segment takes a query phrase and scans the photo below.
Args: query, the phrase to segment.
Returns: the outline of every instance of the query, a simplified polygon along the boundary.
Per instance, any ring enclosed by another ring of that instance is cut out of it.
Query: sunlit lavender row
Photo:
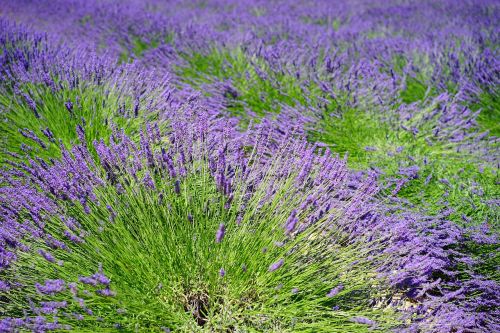
[[[500,263],[498,239],[500,223],[500,64],[499,60],[500,8],[498,1],[310,0],[299,1],[221,0],[108,0],[0,1],[0,332],[318,332],[487,333],[500,331]]]

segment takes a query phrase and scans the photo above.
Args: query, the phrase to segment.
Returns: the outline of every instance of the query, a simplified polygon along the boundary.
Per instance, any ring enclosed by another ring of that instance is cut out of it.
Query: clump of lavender
[[[34,329],[36,320],[58,328],[89,329],[136,328],[160,331],[162,326],[188,332],[200,326],[209,331],[231,326],[246,329],[268,330],[272,327],[297,330],[331,327],[363,330],[364,324],[352,318],[369,318],[385,329],[398,326],[397,317],[392,311],[376,309],[369,304],[389,291],[377,271],[383,256],[375,240],[356,238],[368,232],[355,229],[374,192],[374,182],[361,183],[360,190],[352,191],[346,185],[345,161],[330,155],[328,151],[317,154],[318,147],[293,138],[277,144],[270,155],[269,135],[263,130],[254,129],[237,136],[228,126],[210,125],[194,116],[172,122],[169,135],[160,138],[143,131],[140,144],[134,144],[122,131],[114,133],[111,143],[95,142],[98,159],[94,161],[85,145],[75,145],[71,151],[63,150],[61,161],[43,162],[30,161],[2,174],[1,205],[2,221],[2,327]],[[322,315],[315,321],[308,320],[309,312]]]
[[[138,130],[146,116],[158,115],[158,109],[166,110],[179,108],[179,101],[164,75],[158,75],[139,66],[128,64],[116,66],[111,59],[105,56],[98,56],[90,51],[73,54],[73,50],[53,42],[45,35],[31,32],[22,26],[18,26],[0,18],[0,47],[4,50],[0,58],[0,104],[2,119],[0,126],[2,145],[0,159],[5,160],[40,157],[47,158],[60,156],[60,146],[70,147],[74,143],[81,142],[82,137],[81,132],[86,131],[86,144],[92,148],[92,140],[111,136],[113,126],[123,127],[130,136],[138,135]],[[80,130],[75,132],[75,126],[79,126]]]

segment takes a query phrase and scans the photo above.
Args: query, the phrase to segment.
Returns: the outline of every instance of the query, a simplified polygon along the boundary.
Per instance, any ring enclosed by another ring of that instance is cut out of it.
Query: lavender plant
[[[136,145],[122,132],[115,133],[109,146],[101,142],[94,143],[100,161],[95,163],[84,143],[64,152],[61,161],[50,164],[35,161],[3,174],[2,213],[6,219],[3,225],[17,232],[3,235],[4,245],[2,316],[15,317],[1,321],[5,329],[24,328],[32,329],[67,328],[97,330],[119,327],[129,330],[160,330],[164,327],[181,331],[212,330],[264,330],[367,331],[371,329],[386,330],[399,324],[393,309],[370,306],[389,292],[377,270],[385,256],[380,249],[381,243],[366,231],[354,230],[357,220],[361,220],[373,191],[373,183],[360,184],[360,190],[350,191],[346,184],[345,162],[326,154],[314,155],[315,146],[292,140],[279,144],[272,159],[267,155],[265,135],[254,145],[247,145],[248,139],[234,140],[223,127],[220,133],[188,117],[167,136],[158,136],[155,131],[142,133],[140,145]],[[26,173],[26,180],[20,180],[19,169]]]
[[[76,124],[86,131],[89,145],[95,139],[109,136],[113,125],[126,127],[129,134],[136,134],[141,123],[138,118],[153,120],[158,118],[157,110],[160,97],[165,95],[167,104],[173,92],[162,83],[148,82],[152,77],[132,66],[125,66],[116,69],[109,66],[105,58],[96,58],[94,54],[82,54],[76,57],[67,49],[56,49],[43,35],[31,34],[21,27],[2,21],[2,45],[4,49],[1,60],[2,66],[0,73],[2,77],[0,103],[2,121],[0,125],[2,133],[2,159],[16,157],[12,154],[45,157],[60,156],[60,139],[67,148],[77,139]],[[140,84],[138,80],[147,80]]]

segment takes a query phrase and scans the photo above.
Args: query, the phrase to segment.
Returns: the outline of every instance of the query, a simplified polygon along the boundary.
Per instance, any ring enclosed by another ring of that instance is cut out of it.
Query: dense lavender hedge
[[[500,218],[499,155],[500,118],[498,49],[500,6],[496,1],[231,1],[15,1],[1,0],[0,5],[0,164],[0,332],[71,330],[86,332],[129,331],[204,332],[500,332],[498,235]]]

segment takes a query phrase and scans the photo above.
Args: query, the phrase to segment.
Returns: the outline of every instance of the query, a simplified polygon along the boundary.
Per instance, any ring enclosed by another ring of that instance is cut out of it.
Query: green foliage
[[[279,113],[283,105],[310,105],[311,101],[318,97],[320,92],[318,88],[313,85],[306,90],[301,84],[300,80],[290,75],[275,72],[270,70],[268,65],[261,59],[254,56],[249,58],[241,49],[229,50],[212,49],[208,54],[196,53],[183,55],[185,64],[176,68],[178,74],[181,79],[204,92],[203,85],[217,83],[229,83],[235,91],[226,93],[228,109],[233,115],[248,117],[249,111],[261,116],[269,113]]]
[[[372,146],[384,151],[395,150],[397,147],[398,138],[392,136],[398,133],[392,132],[388,124],[373,121],[371,117],[364,112],[350,109],[338,116],[325,113],[321,121],[318,125],[318,130],[311,133],[311,140],[325,143],[331,146],[332,150],[342,155],[348,153],[350,166],[359,169],[369,166],[371,161],[373,161],[373,154],[364,148]]]
[[[500,247],[497,242],[497,244],[480,244],[473,241],[469,241],[461,245],[461,250],[469,254],[470,257],[481,263],[475,267],[475,273],[488,277],[488,278],[497,282],[500,282],[500,273],[498,269],[500,262]],[[468,275],[464,274],[467,279]]]
[[[359,170],[375,167],[382,171],[382,181],[398,178],[400,169],[415,165],[419,167],[418,177],[405,184],[398,195],[421,208],[423,207],[433,214],[440,213],[447,202],[454,209],[449,218],[460,224],[464,224],[462,215],[468,216],[473,224],[479,224],[487,220],[497,230],[500,213],[499,209],[488,202],[500,196],[500,190],[497,184],[500,179],[497,170],[492,166],[485,166],[471,155],[458,152],[448,143],[435,141],[431,146],[426,139],[432,136],[425,132],[414,135],[396,126],[399,122],[383,120],[376,116],[355,110],[350,110],[338,117],[325,116],[317,128],[321,129],[311,133],[311,139],[323,142],[331,146],[332,150],[341,154],[348,153],[350,167]]]
[[[406,89],[402,90],[400,94],[401,101],[406,104],[410,104],[416,102],[423,101],[427,95],[427,86],[416,78],[410,77],[406,79]]]
[[[123,50],[119,56],[118,63],[131,62],[136,58],[140,58],[149,50],[157,48],[160,44],[161,41],[166,44],[172,44],[175,39],[175,33],[171,32],[161,36],[155,36],[151,37],[151,41],[148,42],[144,40],[137,36],[132,37],[132,42],[130,47],[122,46]]]
[[[82,16],[79,20],[79,22],[81,25],[85,25],[89,24],[90,25],[94,25],[94,22],[92,16],[87,14],[87,15]]]
[[[477,119],[479,125],[482,131],[489,131],[491,136],[500,137],[500,88],[496,87],[492,92],[483,92],[479,97],[477,102],[471,106],[473,110],[477,110],[481,109],[480,113]]]

